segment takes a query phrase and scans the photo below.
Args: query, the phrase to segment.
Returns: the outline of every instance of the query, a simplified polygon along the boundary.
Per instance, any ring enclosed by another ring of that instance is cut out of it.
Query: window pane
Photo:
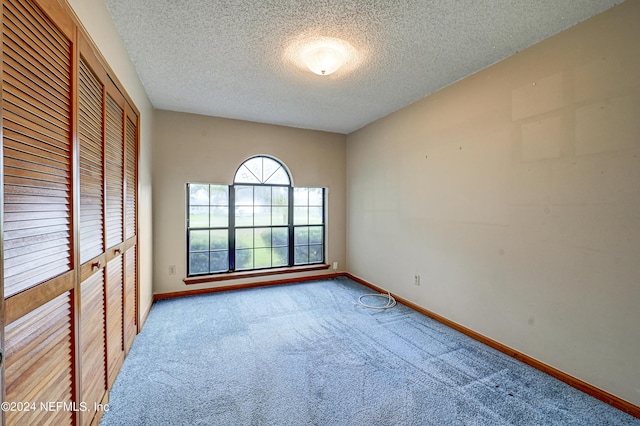
[[[294,205],[297,206],[308,206],[308,188],[294,188]]]
[[[253,229],[251,228],[249,229],[236,229],[235,238],[235,244],[237,249],[253,248]]]
[[[244,164],[247,168],[257,179],[259,184],[263,182],[263,157],[257,157],[248,160]]]
[[[323,222],[323,214],[322,207],[309,207],[309,224],[322,224]]]
[[[288,228],[272,228],[272,247],[284,246],[288,246]]]
[[[253,196],[253,186],[235,186],[235,202],[236,206],[252,206],[254,201]]]
[[[249,249],[247,250],[236,250],[235,255],[236,253],[236,270],[240,270],[251,269],[253,268],[253,249]]]
[[[309,244],[322,244],[323,242],[323,227],[316,226],[314,227],[309,227]]]
[[[254,189],[254,204],[264,206],[270,206],[272,197],[271,192],[271,187],[265,186],[264,187],[256,186]]]
[[[276,267],[277,266],[284,266],[288,265],[288,248],[284,247],[277,248],[272,248],[272,266]]]
[[[271,207],[254,207],[254,226],[267,226],[271,225]]]
[[[289,187],[272,187],[272,204],[275,206],[288,206]]]
[[[189,201],[190,205],[202,205],[206,206],[209,205],[209,184],[189,184]]]
[[[274,173],[274,174],[269,177],[265,183],[272,184],[286,184],[286,185],[290,184],[290,180],[287,172],[281,167]]]
[[[321,262],[323,259],[323,246],[321,245],[313,245],[309,246],[309,263],[314,263]]]
[[[260,248],[254,250],[254,268],[264,268],[271,267],[271,248]]]
[[[211,206],[211,215],[210,219],[211,223],[210,227],[228,227],[229,223],[228,212],[228,207],[219,207]]]
[[[224,272],[228,271],[229,267],[228,255],[228,251],[221,251],[217,252],[210,252],[210,272]]]
[[[259,179],[243,164],[238,170],[234,179],[234,183],[260,183]]]
[[[209,227],[209,206],[190,206],[189,219],[189,227],[192,228],[205,227]]]
[[[228,250],[228,232],[225,228],[225,230],[210,230],[210,250]]]
[[[288,225],[288,207],[272,207],[272,216],[271,221],[272,219],[271,225]]]
[[[298,246],[301,245],[308,245],[309,243],[309,231],[308,227],[296,227],[294,233],[294,245]]]
[[[247,206],[236,206],[235,215],[235,226],[253,226],[253,207]]]
[[[189,265],[189,273],[194,274],[209,273],[209,253],[207,252],[205,253],[191,253],[189,257],[190,258]]]
[[[301,246],[299,247],[295,247],[294,251],[295,255],[294,254],[295,259],[294,260],[295,264],[307,264],[308,262],[308,246]]]
[[[255,239],[254,241],[255,247],[271,247],[271,240],[272,232],[271,228],[255,228]]]
[[[294,207],[294,225],[304,225],[308,224],[308,213],[309,208],[307,207]]]
[[[268,158],[263,158],[263,182],[266,183],[272,176],[277,170],[281,169],[281,168],[280,164],[272,159]]]
[[[199,230],[197,231],[190,231],[190,241],[189,250],[190,252],[195,251],[203,251],[209,250],[209,230]]]
[[[309,188],[309,205],[312,206],[322,206],[323,204],[323,189],[321,188]]]
[[[218,206],[228,206],[229,200],[228,194],[229,188],[227,185],[210,185],[210,204]]]

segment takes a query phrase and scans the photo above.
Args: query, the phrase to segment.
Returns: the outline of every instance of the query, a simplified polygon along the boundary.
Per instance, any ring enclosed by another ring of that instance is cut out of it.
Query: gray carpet
[[[367,309],[353,303],[362,295],[372,291],[348,279],[336,279],[212,294],[160,301],[154,304],[145,326],[135,342],[112,389],[108,411],[103,418],[102,425],[483,425],[640,425],[640,421],[402,305],[384,311]]]

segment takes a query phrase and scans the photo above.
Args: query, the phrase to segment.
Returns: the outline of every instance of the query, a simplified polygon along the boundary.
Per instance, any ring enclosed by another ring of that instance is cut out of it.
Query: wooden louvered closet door
[[[60,31],[31,3],[8,1],[4,4],[3,23],[3,49],[10,54],[4,55],[3,94],[4,176],[4,238],[5,298],[72,270],[71,168],[71,41]],[[42,34],[49,36],[43,40]]]
[[[106,347],[106,316],[105,275],[104,188],[104,134],[103,130],[104,112],[104,83],[107,77],[90,50],[86,41],[80,38],[80,57],[78,78],[79,88],[78,112],[80,173],[79,246],[81,267],[80,286],[80,344],[81,368],[80,387],[82,400],[86,403],[87,411],[82,413],[82,423],[88,425],[99,416],[95,406],[106,401],[107,384]]]
[[[83,264],[103,254],[105,250],[104,234],[104,189],[103,120],[104,86],[101,80],[95,74],[84,55],[80,58],[79,89],[79,125],[80,147],[80,262]]]
[[[114,91],[108,91],[106,98],[106,121],[105,126],[106,140],[105,144],[106,156],[106,235],[107,249],[117,246],[123,242],[123,221],[124,217],[123,198],[123,179],[124,127],[123,123],[124,115],[124,100]]]
[[[103,413],[95,407],[108,401],[108,392],[138,331],[137,311],[138,277],[137,212],[138,112],[73,16],[65,0],[2,0],[2,200],[0,210],[3,240],[0,310],[0,341],[5,349],[4,392],[0,394],[8,402],[33,403],[33,409],[0,413],[7,425],[37,424],[74,425],[98,424]]]
[[[137,164],[138,155],[137,150],[137,118],[129,108],[126,119],[125,140],[125,161],[124,166],[125,188],[125,219],[124,223],[125,243],[125,250],[124,303],[124,336],[125,352],[129,350],[137,333],[137,240]]]
[[[3,244],[5,315],[5,384],[7,401],[28,401],[36,403],[55,401],[73,403],[75,362],[72,349],[74,345],[73,319],[74,315],[73,297],[74,293],[72,155],[72,105],[73,23],[61,15],[53,22],[34,1],[5,0],[3,4],[3,38],[2,108],[4,201]],[[4,412],[6,424],[38,424],[45,421],[55,424],[71,424],[75,413],[68,411],[47,412],[42,410],[26,411]],[[51,11],[60,12],[52,6]]]
[[[5,413],[7,425],[27,425],[46,424],[59,425],[72,424],[74,414],[72,410],[57,409],[54,405],[51,410],[43,409],[41,404],[47,405],[50,401],[59,402],[73,408],[74,403],[72,385],[73,366],[70,359],[72,355],[72,331],[70,320],[72,313],[72,292],[65,292],[59,296],[12,322],[5,329],[5,342],[7,349],[6,381],[7,401],[20,403],[27,402],[35,404],[27,410],[10,410]]]
[[[124,310],[123,259],[122,253],[124,208],[123,203],[123,189],[124,181],[123,177],[124,129],[124,101],[115,90],[110,90],[108,85],[105,107],[105,147],[106,209],[106,244],[109,249],[108,255],[106,292],[107,312],[106,328],[107,332],[107,353],[108,381],[111,386],[124,359],[124,327],[123,314]]]

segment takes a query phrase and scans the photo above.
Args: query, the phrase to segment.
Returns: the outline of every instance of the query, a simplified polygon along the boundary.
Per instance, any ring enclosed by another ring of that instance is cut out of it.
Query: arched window
[[[281,185],[291,185],[291,181],[289,173],[285,168],[282,163],[270,157],[262,156],[256,156],[245,161],[238,169],[234,178],[234,183],[239,184],[258,184]]]
[[[320,263],[325,260],[325,213],[324,208],[325,188],[294,188],[290,174],[283,163],[271,157],[261,155],[249,158],[239,166],[234,177],[234,184],[230,186],[225,185],[188,183],[188,276],[227,272],[253,270]]]

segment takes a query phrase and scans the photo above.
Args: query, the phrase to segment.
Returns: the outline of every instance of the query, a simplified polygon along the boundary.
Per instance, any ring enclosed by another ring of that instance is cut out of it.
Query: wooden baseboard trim
[[[393,297],[400,303],[474,339],[539,370],[583,392],[608,404],[637,418],[640,418],[640,407],[581,380],[514,349],[477,332],[417,305],[392,293]],[[347,272],[338,275],[345,276],[377,292],[386,293],[386,290],[381,288]]]
[[[289,284],[315,280],[320,279],[332,279],[343,275],[343,273],[327,273],[323,274],[313,275],[293,278],[281,279],[266,281],[261,281],[253,283],[242,284],[238,284],[209,288],[176,292],[166,293],[154,294],[153,298],[154,302],[158,300],[197,295],[219,292],[236,290],[275,285]]]

